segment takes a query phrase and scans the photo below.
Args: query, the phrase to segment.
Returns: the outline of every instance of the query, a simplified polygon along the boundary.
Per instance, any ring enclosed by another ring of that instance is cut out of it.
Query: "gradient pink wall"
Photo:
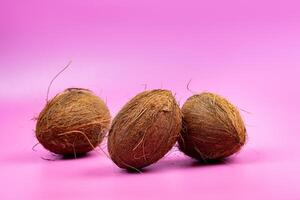
[[[188,0],[184,1],[104,0],[51,0],[39,0],[17,1],[0,0],[0,142],[0,184],[1,188],[0,199],[120,199],[152,199],[156,198],[173,199],[300,199],[300,194],[298,190],[299,180],[300,155],[298,142],[300,129],[298,124],[300,109],[298,105],[300,100],[299,80],[300,72],[300,2],[295,0],[246,0],[210,1]],[[196,92],[205,91],[216,92],[228,98],[240,108],[251,113],[242,112],[247,124],[249,139],[244,150],[224,164],[209,166],[198,165],[194,162],[173,149],[167,157],[151,167],[143,174],[129,174],[120,170],[101,153],[100,157],[95,151],[89,157],[75,160],[46,161],[40,158],[52,156],[41,147],[37,147],[37,153],[30,149],[36,142],[34,135],[35,122],[29,119],[38,114],[44,105],[47,87],[52,77],[70,61],[74,63],[54,82],[50,95],[52,96],[68,87],[87,87],[106,100],[111,111],[114,115],[126,101],[145,88],[163,88],[172,89],[181,104],[192,94],[185,87],[191,78],[190,89]]]

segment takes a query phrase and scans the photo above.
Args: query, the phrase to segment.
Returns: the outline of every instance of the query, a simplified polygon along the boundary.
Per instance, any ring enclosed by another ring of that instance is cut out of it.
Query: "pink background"
[[[193,0],[178,1],[172,0],[98,0],[30,0],[24,1],[10,0],[0,0],[0,184],[0,199],[192,199],[300,199],[299,184],[300,153],[299,142],[299,112],[300,92],[299,88],[300,64],[300,4],[298,0],[213,0],[209,1]],[[141,174],[130,174],[118,168],[102,153],[93,152],[87,157],[74,160],[56,158],[38,145],[35,152],[30,149],[37,141],[34,136],[35,122],[30,119],[38,115],[45,103],[47,87],[52,77],[67,64],[70,59],[74,62],[54,83],[49,96],[52,96],[68,87],[87,87],[106,100],[114,116],[124,103],[137,93],[143,91],[145,83],[148,89],[165,88],[172,90],[181,104],[192,94],[185,87],[191,78],[190,89],[196,92],[205,91],[216,92],[228,98],[240,108],[249,112],[242,112],[248,131],[248,142],[243,151],[229,159],[226,163],[213,165],[200,165],[183,155],[174,148],[164,159],[149,167]],[[41,158],[55,159],[55,161],[47,161]]]

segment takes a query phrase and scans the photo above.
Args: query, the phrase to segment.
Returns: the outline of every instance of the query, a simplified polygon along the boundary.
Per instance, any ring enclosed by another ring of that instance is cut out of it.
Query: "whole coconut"
[[[100,144],[109,128],[111,119],[109,111],[106,105],[101,99],[93,94],[90,90],[78,88],[70,88],[58,94],[51,100],[47,104],[38,117],[36,127],[36,136],[39,142],[48,150],[56,154],[69,155],[83,154],[90,151],[95,147]]]
[[[239,151],[245,143],[246,135],[246,131],[244,123],[237,108],[224,98],[216,94],[210,93],[201,93],[193,96],[187,99],[182,108],[183,118],[183,127],[179,141],[179,147],[182,152],[191,157],[203,161],[216,160],[225,158]]]
[[[121,168],[128,169],[139,169],[147,166],[157,161],[165,155],[172,147],[176,142],[180,134],[182,119],[181,111],[175,99],[170,91],[166,90],[153,90],[142,92],[129,101],[121,110],[113,120],[111,129],[108,136],[108,151],[114,163]]]

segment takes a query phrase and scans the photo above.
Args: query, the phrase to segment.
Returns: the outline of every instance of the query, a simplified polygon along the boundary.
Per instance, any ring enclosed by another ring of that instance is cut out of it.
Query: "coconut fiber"
[[[112,125],[108,138],[108,151],[114,163],[121,168],[130,169],[139,169],[147,166],[161,159],[172,147],[176,142],[180,134],[182,119],[181,111],[175,99],[170,91],[166,90],[152,90],[142,92],[129,101],[120,111],[114,119]]]
[[[190,97],[184,104],[182,108],[183,118],[183,127],[181,132],[181,136],[179,140],[179,147],[182,152],[191,157],[202,161],[217,160],[225,158],[239,151],[245,142],[246,136],[246,131],[244,123],[237,108],[224,98],[216,94],[210,93],[202,93]]]
[[[92,150],[95,147],[100,144],[109,128],[111,117],[108,109],[104,102],[98,97],[93,94],[90,90],[78,88],[70,88],[56,95],[52,100],[48,101],[45,107],[39,115],[37,120],[36,129],[36,136],[39,142],[48,150],[54,153],[63,155],[82,154]]]

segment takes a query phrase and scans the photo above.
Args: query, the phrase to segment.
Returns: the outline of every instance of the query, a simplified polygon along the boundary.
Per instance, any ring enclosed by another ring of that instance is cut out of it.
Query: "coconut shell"
[[[175,99],[170,91],[166,90],[152,90],[142,92],[129,101],[120,111],[113,120],[111,129],[108,136],[108,151],[114,163],[121,168],[128,169],[140,169],[154,163],[163,157],[173,146],[176,142],[180,134],[182,119],[181,111]]]
[[[98,97],[93,94],[90,90],[78,88],[70,88],[61,93],[57,94],[52,100],[48,101],[45,107],[39,115],[37,120],[36,129],[36,136],[39,142],[48,150],[56,154],[69,155],[83,154],[90,151],[95,147],[100,144],[109,128],[111,119],[109,111],[104,102]]]
[[[181,136],[179,140],[179,147],[182,152],[191,157],[202,161],[217,160],[225,158],[239,151],[245,143],[246,137],[246,129],[243,121],[237,108],[224,98],[216,94],[210,93],[201,93],[193,96],[187,99],[182,108],[183,118],[183,127],[181,132]]]

